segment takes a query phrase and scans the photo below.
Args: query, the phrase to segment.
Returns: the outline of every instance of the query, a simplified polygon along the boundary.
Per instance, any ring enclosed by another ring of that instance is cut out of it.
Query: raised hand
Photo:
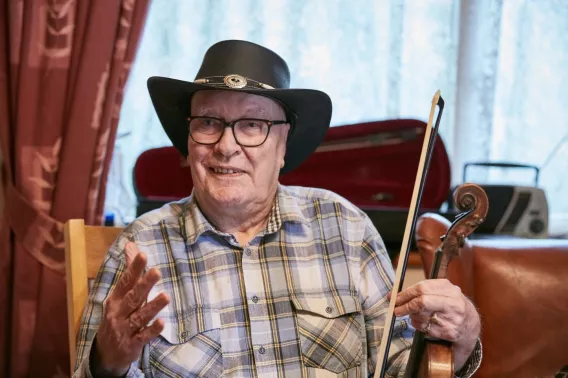
[[[126,374],[131,364],[138,359],[145,345],[160,334],[164,326],[163,320],[157,319],[151,325],[147,324],[169,303],[169,298],[165,293],[161,293],[151,301],[145,304],[146,299],[151,289],[161,278],[159,271],[153,268],[144,273],[147,261],[145,254],[141,253],[134,243],[128,243],[125,247],[127,267],[116,286],[105,302],[102,320],[96,336],[97,369],[102,369],[107,375],[120,376]]]

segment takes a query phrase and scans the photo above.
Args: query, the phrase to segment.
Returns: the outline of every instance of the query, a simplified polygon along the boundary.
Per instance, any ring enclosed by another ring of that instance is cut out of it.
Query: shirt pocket
[[[161,334],[150,343],[150,367],[154,377],[221,377],[223,373],[223,367],[220,337],[220,315],[218,310],[210,309],[198,309],[194,311],[183,313],[172,319],[165,319],[165,325]]]
[[[365,329],[363,316],[358,298],[348,295],[336,295],[335,300],[332,294],[326,293],[319,297],[305,298],[292,297],[292,302],[295,309],[296,322],[299,336],[301,357],[303,364],[307,367],[322,369],[335,373],[342,373],[361,364],[363,349],[363,340]]]

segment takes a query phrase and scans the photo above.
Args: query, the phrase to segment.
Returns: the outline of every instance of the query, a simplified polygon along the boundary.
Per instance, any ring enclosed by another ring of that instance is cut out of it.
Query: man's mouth
[[[215,167],[211,167],[210,170],[217,174],[226,175],[238,175],[243,173],[244,172],[236,169],[228,169]]]

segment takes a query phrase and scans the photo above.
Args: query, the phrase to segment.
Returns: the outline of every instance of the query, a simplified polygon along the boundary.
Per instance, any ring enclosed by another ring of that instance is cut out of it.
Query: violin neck
[[[434,258],[430,274],[430,279],[436,279],[447,278],[447,272],[449,263],[451,259],[445,254],[443,252],[441,248],[438,248],[434,255]]]

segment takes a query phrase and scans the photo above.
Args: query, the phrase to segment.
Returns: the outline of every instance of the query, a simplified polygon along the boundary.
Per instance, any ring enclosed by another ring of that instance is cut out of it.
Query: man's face
[[[278,181],[279,172],[284,162],[286,141],[289,124],[281,124],[272,127],[265,142],[258,147],[243,147],[238,144],[230,128],[225,128],[222,138],[215,145],[204,145],[195,143],[191,137],[188,138],[188,159],[191,169],[195,192],[198,200],[222,206],[237,206],[266,203],[272,200]],[[282,107],[275,101],[265,97],[239,92],[216,90],[208,90],[195,93],[191,105],[191,116],[209,116],[223,119],[227,122],[244,118],[253,118],[271,120],[286,120],[285,113]],[[237,173],[227,173],[228,169]]]

